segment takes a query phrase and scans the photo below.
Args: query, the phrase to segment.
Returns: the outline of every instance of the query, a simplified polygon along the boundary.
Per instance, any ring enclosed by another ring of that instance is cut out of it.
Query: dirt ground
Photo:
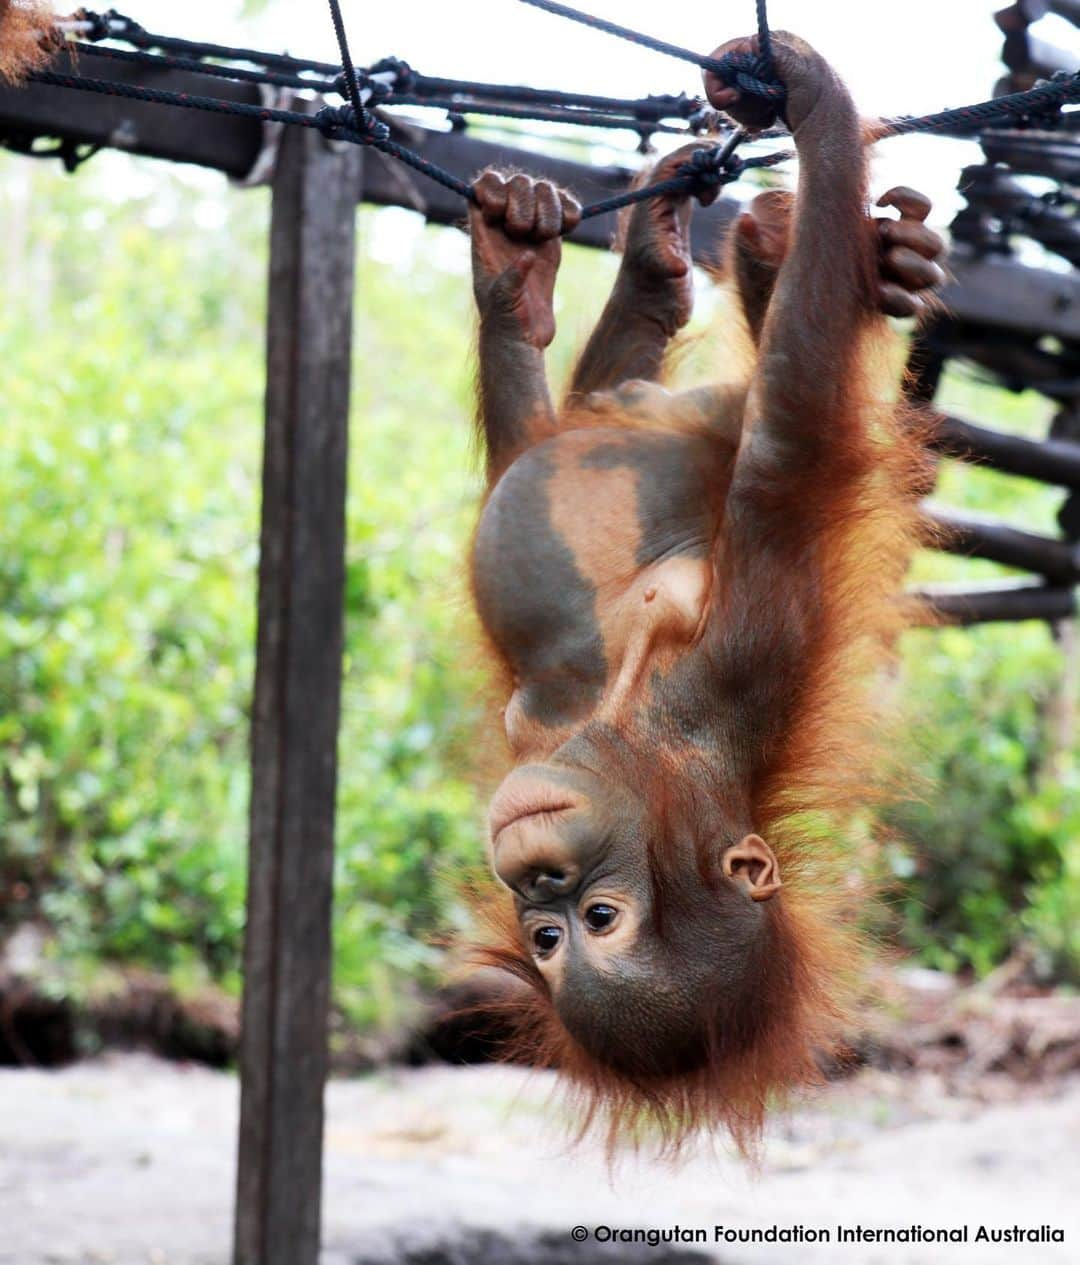
[[[506,1265],[598,1261],[691,1265],[704,1261],[874,1265],[987,1262],[1045,1265],[1080,1261],[1080,1077],[1023,1096],[1006,1081],[984,1093],[998,1103],[950,1097],[934,1077],[869,1073],[826,1090],[813,1103],[773,1125],[761,1174],[755,1178],[730,1155],[697,1153],[678,1171],[642,1161],[626,1162],[611,1176],[595,1150],[566,1151],[546,1077],[510,1067],[406,1069],[330,1086],[323,1265]],[[113,1056],[60,1071],[0,1070],[0,1265],[228,1265],[238,1083],[231,1075],[134,1056]],[[962,1228],[1037,1227],[1045,1223],[1065,1231],[1065,1243],[836,1244],[837,1226]],[[596,1245],[596,1227],[703,1229],[711,1242],[693,1247]],[[732,1229],[801,1227],[831,1230],[830,1244],[713,1244],[716,1225]],[[575,1225],[591,1232],[582,1245],[570,1238]]]

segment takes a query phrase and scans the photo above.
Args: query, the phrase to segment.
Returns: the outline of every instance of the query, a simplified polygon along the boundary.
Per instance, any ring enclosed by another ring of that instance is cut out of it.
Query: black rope
[[[712,119],[704,116],[700,125],[678,126],[662,122],[644,121],[635,117],[556,107],[528,106],[492,101],[478,101],[456,96],[440,97],[428,97],[417,94],[396,94],[379,105],[384,106],[410,106],[444,110],[455,115],[473,115],[589,127],[604,129],[634,131],[644,135],[656,133],[688,137],[707,127]]]
[[[94,93],[217,113],[318,130],[332,139],[367,145],[393,157],[470,202],[477,200],[472,185],[408,148],[378,133],[363,133],[354,127],[352,107],[326,107],[312,114],[159,89],[46,70],[30,72],[28,78],[36,82]],[[791,156],[786,152],[741,160],[734,154],[734,146],[745,135],[738,131],[721,147],[706,148],[695,152],[677,175],[668,180],[591,204],[583,209],[583,218],[591,218],[655,196],[692,193],[701,187],[721,185],[737,178],[744,170],[773,165]]]
[[[347,118],[331,106],[312,114],[185,93],[180,93],[40,69],[27,74],[29,80],[66,88],[220,114],[252,118],[264,123],[270,122],[319,130],[329,138],[370,146],[388,154],[467,200],[474,199],[472,186],[419,154],[385,137],[361,133],[354,127],[351,107],[341,107],[348,112]]]
[[[398,58],[388,57],[368,68],[356,71],[362,87],[373,89],[380,105],[423,105],[462,112],[641,131],[639,124],[658,124],[650,130],[677,134],[684,129],[658,126],[666,119],[684,119],[694,132],[710,124],[714,114],[702,99],[681,93],[626,99],[530,87],[425,76]],[[344,72],[338,66],[274,54],[264,54],[249,48],[199,43],[146,32],[130,19],[111,11],[105,15],[87,13],[85,18],[92,26],[83,36],[90,40],[120,39],[135,45],[133,49],[120,49],[104,44],[76,44],[76,48],[136,64],[202,73],[220,78],[348,95]],[[622,116],[616,124],[586,117],[575,119],[550,113],[561,107]],[[535,102],[544,112],[506,111],[499,109],[504,103],[525,106]],[[372,79],[373,74],[389,70],[396,76],[393,88]],[[251,63],[246,67],[207,61],[208,57]],[[279,62],[287,68],[270,69]],[[150,49],[183,50],[155,52]]]
[[[326,131],[318,116],[241,102],[228,101],[194,94],[174,92],[109,80],[101,80],[85,76],[48,70],[38,70],[27,73],[26,79],[36,82],[103,95],[113,96],[222,114],[253,118],[262,122],[275,122]]]
[[[102,15],[86,10],[82,15],[93,27],[86,35],[89,40],[122,39],[149,58],[148,49],[170,50],[176,57],[155,56],[153,62],[179,69],[194,69],[217,76],[330,91],[342,67],[326,62],[151,33],[130,18],[111,10]],[[382,69],[399,70],[400,104],[426,104],[426,98],[460,94],[485,98],[492,114],[499,102],[575,107],[633,117],[637,122],[699,116],[703,107],[697,98],[664,96],[624,100],[511,85],[500,85],[423,76],[398,59],[388,58],[360,74],[361,80]],[[1030,118],[1036,121],[1064,104],[1080,101],[1079,76],[1059,73],[1051,80],[1026,91],[969,106],[916,117],[903,116],[882,120],[883,136],[916,133],[968,135],[986,125]],[[727,77],[731,73],[735,87],[755,94],[773,93],[776,87],[766,0],[755,0],[758,32],[760,75],[744,62],[710,58],[550,0],[521,0],[530,5],[629,40]],[[205,58],[248,62],[269,72],[217,66]],[[469,113],[467,103],[453,101],[455,112]],[[127,50],[93,49],[107,55]]]
[[[697,150],[673,177],[586,206],[581,213],[582,220],[615,211],[642,201],[661,196],[684,196],[723,186],[740,178],[745,171],[771,167],[794,156],[792,151],[783,151],[742,159],[732,152],[725,155],[726,146]]]
[[[674,58],[692,63],[721,77],[726,73],[725,63],[718,59],[698,54],[688,49],[626,27],[622,25],[570,7],[555,0],[521,0],[526,4],[557,16],[564,17],[594,29],[635,43]]]
[[[454,81],[442,81],[452,86],[444,96],[428,95],[424,92],[400,92],[378,81],[369,82],[369,72],[359,70],[358,76],[363,84],[376,90],[374,99],[382,106],[417,106],[459,113],[639,132],[685,135],[711,126],[716,115],[691,98],[682,98],[698,107],[696,115],[687,115],[687,126],[676,126],[659,121],[662,115],[659,107],[649,108],[648,99],[642,99],[642,117],[627,112],[639,103],[604,99],[609,107],[624,106],[624,112],[620,114],[559,106],[521,105],[495,100],[474,100],[461,93]],[[289,72],[278,72],[203,61],[193,58],[116,48],[108,45],[72,42],[77,53],[85,51],[119,61],[155,68],[188,71],[234,81],[309,89],[328,94],[344,88],[344,77],[315,78]]]
[[[1028,118],[1039,120],[1049,112],[1058,110],[1062,105],[1080,102],[1080,73],[1057,72],[1051,79],[1024,91],[957,108],[922,116],[902,116],[881,121],[885,137],[915,133],[926,134],[955,133],[965,135],[999,121],[1011,122]]]
[[[768,21],[767,12],[767,0],[756,0],[756,14],[758,33],[758,51],[765,73],[763,77],[771,82],[777,80],[773,55],[771,32]]]
[[[197,59],[214,58],[221,60],[246,61],[252,64],[299,72],[303,71],[332,76],[338,74],[341,68],[331,63],[300,58],[287,54],[269,53],[254,49],[192,40],[147,32],[139,23],[111,8],[103,14],[84,10],[81,16],[92,24],[92,29],[84,35],[89,40],[98,41],[110,38],[122,39],[140,49],[158,48]]]
[[[772,62],[772,47],[767,22],[765,0],[757,0],[759,39],[759,54],[728,53],[720,58],[702,55],[685,48],[571,7],[554,0],[520,0],[526,4],[640,45],[674,58],[692,63],[714,74],[725,84],[749,95],[760,97],[781,108],[786,97],[784,85],[776,79]]]
[[[361,94],[361,89],[348,47],[347,37],[341,12],[339,0],[329,0],[329,6],[339,50],[346,93],[353,116],[351,123],[353,128],[363,134],[387,140],[390,130],[387,125],[379,122],[371,112],[366,109]],[[344,117],[344,108],[339,108],[338,114],[347,126],[349,121]]]
[[[95,25],[89,38],[121,38],[140,45],[140,51],[94,49],[121,60],[144,59],[146,47],[173,48],[176,54],[150,56],[150,61],[173,62],[181,68],[247,79],[261,74],[202,62],[204,55],[247,60],[256,65],[281,67],[281,78],[300,78],[302,86],[326,88],[326,83],[302,78],[300,71],[335,74],[334,89],[344,88],[350,103],[339,107],[326,106],[313,114],[44,70],[32,72],[27,78],[41,83],[107,95],[315,129],[330,138],[371,146],[395,158],[470,202],[477,200],[472,185],[389,137],[389,128],[364,105],[361,82],[375,94],[370,99],[390,99],[386,85],[372,76],[392,71],[414,92],[398,98],[401,104],[414,95],[417,103],[432,104],[439,99],[415,90],[421,79],[404,63],[387,59],[359,75],[351,61],[338,0],[329,0],[344,69],[291,57],[148,35],[139,25],[114,13],[88,16]],[[1001,122],[1045,121],[1047,114],[1080,99],[1080,74],[1061,73],[1027,91],[929,115],[881,120],[881,137],[911,133],[970,134]],[[721,146],[697,150],[672,178],[591,204],[583,209],[583,218],[591,218],[656,196],[689,194],[728,183],[749,169],[770,167],[793,156],[785,151],[742,160],[734,151],[746,136],[740,128]],[[522,1],[711,68],[720,63],[548,0]],[[771,56],[764,0],[757,0],[760,62]],[[500,102],[450,101],[456,115],[471,109],[499,113]],[[590,112],[568,108],[560,122],[584,122]],[[622,124],[644,132],[655,125],[624,117]],[[543,90],[520,88],[535,102]],[[428,84],[445,85],[456,81],[428,80]],[[613,104],[614,98],[590,98]]]
[[[474,201],[472,186],[421,155],[377,133],[366,134],[355,129],[352,107],[327,107],[314,114],[174,92],[53,71],[42,70],[29,73],[30,80],[51,85],[156,103],[318,129],[329,137],[372,146],[388,154],[468,200]],[[966,107],[917,118],[884,120],[885,136],[915,132],[948,132],[965,134],[982,129],[989,122],[1045,112],[1066,103],[1080,101],[1080,73],[1058,78],[1025,92]],[[615,210],[651,196],[694,191],[689,172],[663,183],[626,193],[585,208],[588,216]],[[771,166],[792,155],[786,152],[741,161],[731,153],[727,171],[718,174],[715,183],[726,183],[743,170]],[[692,161],[699,167],[706,161],[697,155],[723,151],[697,151]],[[707,174],[699,169],[694,179],[702,180]]]
[[[142,49],[123,49],[103,44],[87,44],[73,42],[76,53],[83,52],[133,64],[192,72],[236,81],[287,87],[308,88],[318,92],[336,92],[336,79],[327,77],[314,78],[294,71],[278,71],[265,68],[250,68],[234,65],[225,65],[197,58],[172,54],[153,53]]]
[[[391,140],[386,140],[369,142],[377,149],[387,154],[472,203],[476,201],[476,195],[472,185],[433,163],[418,153]],[[345,139],[356,140],[354,136]]]
[[[561,106],[634,115],[640,121],[658,121],[675,118],[689,119],[706,107],[702,98],[689,96],[684,93],[624,99],[515,85],[507,85],[439,78],[414,72],[414,81],[402,81],[402,90],[421,96],[427,95],[442,96],[460,94],[464,96],[525,105],[532,103],[548,106]]]

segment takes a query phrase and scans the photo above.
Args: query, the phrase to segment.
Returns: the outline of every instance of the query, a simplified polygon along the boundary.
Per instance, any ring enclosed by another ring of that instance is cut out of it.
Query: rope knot
[[[355,71],[357,86],[361,93],[367,93],[361,99],[366,102],[380,103],[385,101],[393,95],[395,86],[380,79],[374,78],[370,72]],[[333,80],[333,91],[344,98],[348,98],[350,94],[347,73],[342,71]]]
[[[705,132],[719,130],[722,122],[721,113],[702,103],[700,108],[687,116],[688,129],[696,135]]]
[[[746,166],[740,156],[732,151],[726,145],[696,150],[681,168],[681,174],[688,176],[699,187],[711,188],[729,183],[736,180]]]
[[[110,9],[103,14],[87,14],[88,20],[95,21],[95,32],[99,23],[104,29],[104,34],[99,35],[95,33],[93,37],[95,40],[108,38],[112,36],[126,37],[145,33],[145,28],[131,18],[124,15],[114,9]]]
[[[727,87],[737,88],[740,92],[761,98],[781,107],[786,98],[786,88],[776,77],[771,61],[764,56],[747,53],[730,52],[719,58],[713,70]]]
[[[357,135],[367,141],[374,142],[387,140],[390,135],[389,126],[379,120],[370,112],[364,110],[362,119],[358,120],[351,105],[347,104],[339,106],[324,106],[314,116],[320,131],[329,139],[354,139]]]
[[[82,38],[89,42],[99,42],[109,38],[111,33],[108,18],[103,14],[94,11],[83,10],[80,15],[81,20],[87,23],[87,28],[82,34]]]
[[[118,16],[114,10],[102,13],[84,9],[79,15],[80,19],[88,24],[86,29],[82,34],[82,38],[90,42],[99,42],[110,38],[112,34],[112,23]]]
[[[390,90],[403,94],[411,94],[415,89],[417,77],[416,73],[406,61],[393,56],[389,56],[381,59],[369,68],[366,74],[373,76],[391,72],[395,78]]]

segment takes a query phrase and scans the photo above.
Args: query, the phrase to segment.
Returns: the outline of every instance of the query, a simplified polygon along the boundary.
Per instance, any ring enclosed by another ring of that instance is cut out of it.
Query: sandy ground
[[[625,1163],[611,1176],[594,1150],[566,1151],[546,1078],[508,1068],[406,1070],[330,1086],[323,1265],[508,1265],[586,1261],[694,1265],[704,1261],[873,1265],[1004,1263],[1043,1265],[1080,1262],[1080,1080],[1019,1101],[1010,1090],[998,1105],[952,1100],[933,1081],[868,1074],[826,1093],[772,1128],[762,1173],[754,1178],[730,1155],[697,1154],[677,1171],[642,1161]],[[0,1265],[228,1265],[237,1086],[233,1076],[131,1056],[113,1057],[58,1072],[0,1070]],[[830,1244],[596,1247],[596,1226],[631,1228],[736,1229],[801,1226],[832,1231]],[[836,1226],[904,1227],[915,1223],[930,1227],[998,1227],[1051,1225],[1065,1231],[1065,1244],[836,1244]],[[578,1247],[569,1233],[577,1225],[590,1230],[590,1240]]]

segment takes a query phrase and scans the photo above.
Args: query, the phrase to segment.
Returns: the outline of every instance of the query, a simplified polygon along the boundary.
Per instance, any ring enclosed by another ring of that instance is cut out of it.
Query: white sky
[[[622,96],[701,90],[696,68],[510,0],[342,0],[354,59],[360,65],[394,53],[428,74],[527,84]],[[1000,72],[1001,37],[991,17],[1005,0],[904,0],[903,6],[835,0],[770,0],[771,25],[796,31],[826,54],[849,84],[862,111],[868,114],[922,113],[987,98]],[[277,0],[257,17],[240,19],[241,5],[233,0],[189,0],[182,6],[131,0],[118,7],[151,29],[223,41],[235,40],[336,61],[336,45],[324,0]],[[578,0],[578,7],[703,52],[753,28],[753,4],[748,0],[704,4],[699,0],[661,6],[641,0]],[[880,190],[900,181],[921,187],[935,199],[934,221],[946,224],[960,203],[953,192],[961,165],[978,160],[980,151],[971,143],[915,137],[892,140],[878,147],[874,182]],[[1037,34],[1080,55],[1080,32],[1060,19],[1049,18],[1040,23]],[[633,137],[615,142],[633,150]]]

